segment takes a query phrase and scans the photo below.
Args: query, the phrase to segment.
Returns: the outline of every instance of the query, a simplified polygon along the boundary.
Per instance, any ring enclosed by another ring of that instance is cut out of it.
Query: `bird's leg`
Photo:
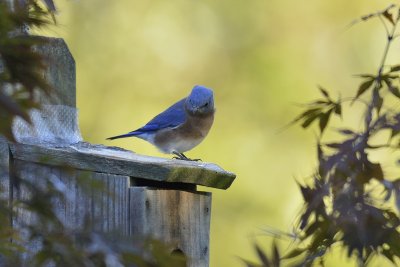
[[[187,157],[187,156],[182,153],[180,153],[183,158],[182,157],[183,160],[192,161],[201,161],[201,159],[191,159]]]
[[[182,154],[175,151],[171,152],[175,155],[177,156],[173,157],[175,159],[186,160],[187,157]]]
[[[187,160],[192,160],[190,159],[185,155],[182,153],[180,153],[180,154],[182,158],[180,159]]]
[[[179,153],[175,151],[173,151],[174,152],[172,153],[178,157],[172,157],[175,159],[190,161],[201,161],[201,159],[191,159],[186,156],[182,153]]]

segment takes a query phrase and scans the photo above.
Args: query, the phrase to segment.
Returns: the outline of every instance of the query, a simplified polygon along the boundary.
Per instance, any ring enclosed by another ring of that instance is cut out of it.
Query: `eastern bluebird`
[[[213,91],[203,86],[196,85],[192,90],[189,96],[179,101],[155,117],[144,126],[134,131],[125,134],[107,138],[109,140],[134,136],[147,141],[154,145],[162,152],[176,155],[176,159],[191,160],[182,153],[190,150],[199,144],[207,135],[213,123],[215,110],[214,106]]]

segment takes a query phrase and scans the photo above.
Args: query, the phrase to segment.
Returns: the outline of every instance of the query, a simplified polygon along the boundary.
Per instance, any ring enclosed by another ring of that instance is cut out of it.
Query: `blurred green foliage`
[[[49,19],[50,15],[34,1],[28,1],[28,7],[27,8],[16,5],[12,13],[7,5],[4,1],[0,3],[0,57],[1,61],[0,66],[0,118],[2,123],[0,125],[0,133],[9,139],[13,140],[11,129],[12,120],[14,116],[19,116],[28,121],[30,120],[27,114],[27,110],[38,106],[33,96],[35,87],[39,88],[46,93],[50,92],[50,87],[43,78],[40,72],[44,69],[45,64],[38,52],[33,50],[33,47],[44,42],[32,36],[28,36],[21,33],[24,27],[39,28],[49,25]]]
[[[309,128],[313,122],[318,121],[320,133],[317,142],[318,165],[312,176],[312,181],[305,185],[299,185],[304,200],[304,204],[300,217],[292,234],[285,234],[292,237],[292,248],[283,257],[279,257],[279,251],[275,245],[273,256],[268,256],[257,246],[255,247],[260,264],[246,262],[248,267],[265,266],[279,266],[287,260],[297,260],[289,266],[325,266],[325,260],[333,247],[339,247],[346,252],[348,258],[355,258],[354,265],[363,266],[370,266],[373,259],[385,259],[397,266],[400,259],[400,219],[399,215],[400,209],[400,179],[387,174],[383,164],[380,160],[371,161],[371,154],[377,151],[383,151],[389,154],[394,150],[399,150],[400,146],[399,136],[400,132],[400,110],[396,107],[391,107],[386,104],[391,100],[398,104],[400,97],[399,87],[400,83],[400,65],[387,65],[387,59],[392,46],[399,36],[397,27],[400,22],[400,6],[393,4],[384,9],[365,15],[353,24],[374,19],[380,21],[386,33],[382,58],[376,72],[356,75],[363,79],[352,97],[334,102],[328,91],[320,87],[322,98],[305,105],[305,110],[292,123],[301,123],[302,128]],[[347,105],[351,108],[356,103],[363,104],[365,112],[360,117],[361,125],[335,129],[342,137],[332,142],[323,138],[323,133],[330,123],[332,113],[342,117],[342,106]],[[383,134],[387,136],[383,143],[376,144],[375,137]]]
[[[85,139],[91,142],[117,145],[143,154],[160,155],[152,146],[140,140],[130,139],[109,143],[104,140],[107,136],[137,128],[175,101],[186,95],[194,84],[204,84],[215,89],[217,111],[215,124],[206,140],[187,155],[216,163],[229,170],[237,173],[238,177],[231,189],[224,192],[214,190],[213,211],[211,229],[211,266],[243,266],[237,256],[253,259],[257,257],[250,243],[256,237],[261,246],[271,243],[269,239],[259,238],[266,226],[289,231],[302,202],[295,180],[311,173],[316,163],[314,137],[296,128],[280,131],[300,110],[295,104],[304,102],[318,93],[314,88],[317,83],[340,91],[343,97],[351,96],[353,92],[348,90],[359,84],[352,74],[373,72],[379,63],[383,44],[377,41],[377,37],[385,38],[378,21],[351,28],[347,27],[356,17],[384,7],[389,1],[355,0],[322,1],[312,0],[299,4],[289,0],[219,1],[163,1],[159,0],[143,1],[124,0],[120,1],[87,0],[83,1],[59,1],[58,27],[48,32],[65,38],[77,62],[78,84],[78,106],[80,110],[80,125]],[[355,105],[342,123],[350,125],[360,125],[359,118],[363,108]],[[345,253],[339,249],[335,254],[326,260],[326,266],[346,266]],[[370,156],[384,160],[388,174],[399,170],[390,160],[398,154],[387,155],[378,152]],[[338,134],[328,129],[325,133],[327,138],[336,138]],[[394,49],[390,55],[388,64],[399,52]],[[379,261],[379,266],[385,266],[386,261]],[[333,124],[341,119],[334,118]]]

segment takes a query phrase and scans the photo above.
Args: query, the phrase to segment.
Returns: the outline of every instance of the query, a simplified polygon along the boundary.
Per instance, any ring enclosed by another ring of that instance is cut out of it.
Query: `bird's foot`
[[[173,157],[173,159],[181,160],[190,161],[194,161],[198,162],[199,161],[203,161],[200,159],[195,159],[185,158],[177,157]]]
[[[174,156],[175,155],[177,156],[172,158],[175,159],[182,160],[191,161],[201,161],[201,159],[191,159],[184,155],[183,153],[173,152]]]

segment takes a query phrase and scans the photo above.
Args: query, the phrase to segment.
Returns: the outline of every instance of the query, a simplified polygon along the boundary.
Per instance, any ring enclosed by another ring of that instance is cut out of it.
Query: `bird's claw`
[[[172,153],[176,155],[176,156],[172,158],[175,159],[181,160],[192,161],[203,161],[200,159],[191,159],[184,155],[183,153],[174,152]]]
[[[198,162],[199,161],[203,161],[200,159],[193,159],[187,158],[173,157],[173,159],[181,160],[190,161],[194,161]]]

